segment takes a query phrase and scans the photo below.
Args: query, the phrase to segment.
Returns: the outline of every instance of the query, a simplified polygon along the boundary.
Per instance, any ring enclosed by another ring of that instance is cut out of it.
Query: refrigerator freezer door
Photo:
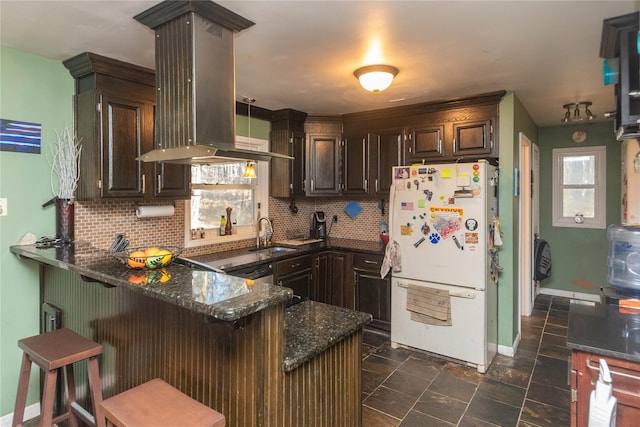
[[[485,373],[497,351],[497,327],[495,313],[487,311],[494,304],[487,304],[487,292],[413,280],[394,278],[392,280],[392,299],[391,340],[393,346],[404,345],[443,355],[470,363],[476,366],[479,372]],[[409,284],[418,285],[441,290],[448,290],[450,294],[451,316],[451,326],[439,326],[422,323],[411,319],[411,312],[406,309],[407,299],[407,288]]]

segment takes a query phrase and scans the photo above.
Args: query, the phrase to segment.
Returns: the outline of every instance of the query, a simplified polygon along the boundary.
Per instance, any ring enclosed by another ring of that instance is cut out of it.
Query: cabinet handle
[[[366,264],[369,264],[378,265],[378,262],[369,260],[364,260],[365,265]]]
[[[283,282],[284,281],[280,280],[277,282],[278,286],[283,286]]]
[[[158,174],[157,177],[157,189],[159,193],[162,189],[162,179],[161,174]]]
[[[635,380],[640,380],[640,377],[624,373],[625,372],[621,372],[615,371],[609,364],[609,369],[611,374],[620,376],[628,378]],[[594,365],[592,363],[591,357],[586,360],[586,365],[588,369],[599,372],[599,362],[598,360],[598,364]]]
[[[438,142],[438,152],[441,153],[442,153],[442,140],[441,138]]]
[[[366,179],[363,180],[364,188],[365,192],[368,192],[368,180]]]
[[[297,264],[291,264],[290,268],[296,268],[300,266],[300,263],[295,263]]]
[[[311,179],[311,191],[312,193],[315,189],[314,185],[314,181],[315,180]]]
[[[628,94],[628,96],[635,98],[636,98],[640,97],[640,91],[630,91]]]
[[[378,184],[378,180],[376,177],[375,182],[375,192],[377,193],[379,190]]]
[[[143,174],[142,177],[142,194],[145,194],[146,187],[146,183],[145,174]]]

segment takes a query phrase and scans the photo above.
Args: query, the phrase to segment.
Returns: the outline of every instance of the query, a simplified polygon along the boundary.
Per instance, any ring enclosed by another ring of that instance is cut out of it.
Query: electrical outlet
[[[338,217],[337,215],[333,215],[333,222],[336,223],[338,222]]]
[[[7,216],[8,214],[8,203],[7,198],[0,198],[0,216]]]

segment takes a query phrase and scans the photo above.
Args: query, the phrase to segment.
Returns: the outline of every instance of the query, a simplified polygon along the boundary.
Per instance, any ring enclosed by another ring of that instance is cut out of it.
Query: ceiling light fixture
[[[243,171],[243,178],[257,178],[255,167],[256,161],[247,161],[247,162]],[[244,97],[243,100],[248,106],[248,138],[251,138],[251,104],[257,101],[253,98],[248,97]]]
[[[593,121],[596,116],[591,112],[590,107],[592,104],[592,102],[579,102],[575,103],[571,103],[563,105],[563,107],[566,111],[562,120],[560,121],[563,123],[575,123],[584,121],[585,119],[588,121]],[[584,109],[584,116],[581,115],[580,109],[581,105]]]
[[[396,67],[385,65],[370,65],[359,68],[354,71],[354,75],[359,81],[362,87],[370,92],[377,93],[384,90],[390,86],[393,80],[399,71]]]

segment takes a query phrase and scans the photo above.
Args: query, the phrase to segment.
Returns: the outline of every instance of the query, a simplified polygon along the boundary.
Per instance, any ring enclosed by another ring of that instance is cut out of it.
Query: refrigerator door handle
[[[470,299],[474,299],[476,298],[476,294],[472,292],[464,291],[456,291],[450,290],[449,292],[449,296],[452,297],[456,297]],[[408,288],[407,284],[398,281],[397,286],[403,288]]]

